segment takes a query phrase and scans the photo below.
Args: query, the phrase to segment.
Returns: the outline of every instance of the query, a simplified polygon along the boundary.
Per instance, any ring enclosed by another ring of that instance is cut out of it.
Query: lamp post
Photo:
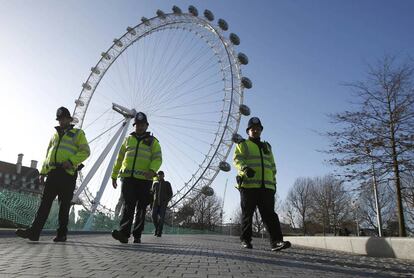
[[[381,212],[379,204],[378,192],[377,185],[376,175],[375,171],[374,162],[371,149],[368,147],[366,147],[367,154],[370,156],[371,162],[372,179],[374,194],[376,210],[377,218],[378,232],[378,236],[381,237],[382,237],[383,233],[382,232],[382,223]]]
[[[356,226],[356,236],[360,236],[359,222],[358,219],[359,206],[355,200],[353,200],[352,203],[354,210]]]

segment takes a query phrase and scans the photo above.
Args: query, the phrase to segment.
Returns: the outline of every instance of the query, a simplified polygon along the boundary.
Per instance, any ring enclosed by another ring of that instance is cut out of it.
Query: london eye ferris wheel
[[[139,110],[147,114],[149,125],[149,131],[160,141],[163,158],[162,169],[174,188],[174,194],[171,206],[179,206],[194,196],[193,192],[199,192],[209,187],[220,171],[230,171],[230,166],[226,161],[233,143],[241,139],[237,132],[242,115],[249,116],[250,110],[243,102],[244,89],[253,87],[251,81],[242,75],[241,66],[249,63],[246,55],[235,50],[241,41],[236,34],[228,32],[229,26],[225,20],[219,18],[215,24],[213,12],[205,10],[202,16],[194,6],[190,6],[187,13],[174,5],[172,13],[165,13],[159,9],[153,18],[142,18],[140,23],[134,27],[128,27],[125,33],[114,39],[112,45],[102,53],[96,65],[92,67],[88,78],[83,84],[73,115],[75,126],[84,129],[91,146],[91,155],[86,162],[82,177],[74,197],[75,202],[80,203],[92,213],[101,210],[113,210],[118,202],[120,191],[108,186],[112,167],[123,140],[132,131],[132,119]]]

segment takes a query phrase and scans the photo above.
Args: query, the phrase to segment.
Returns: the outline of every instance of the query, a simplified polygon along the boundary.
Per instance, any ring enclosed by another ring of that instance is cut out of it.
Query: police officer
[[[130,236],[135,210],[136,209],[135,220],[133,230],[134,243],[141,243],[141,234],[144,228],[146,209],[151,199],[151,194],[150,192],[153,178],[160,167],[162,162],[162,157],[160,145],[157,139],[147,131],[149,124],[147,120],[147,116],[142,112],[138,112],[135,116],[135,132],[132,132],[124,141],[120,149],[112,174],[112,186],[117,189],[117,178],[120,177],[122,181],[122,195],[124,202],[119,230],[113,230],[112,237],[122,243],[127,243]]]
[[[165,175],[163,171],[158,171],[158,180],[153,184],[152,189],[153,202],[152,203],[152,216],[153,222],[155,229],[154,236],[161,237],[162,233],[165,216],[167,206],[172,197],[172,188],[170,182],[164,180]]]
[[[40,172],[39,180],[40,184],[44,184],[44,189],[40,205],[35,218],[30,228],[26,229],[18,229],[16,232],[17,236],[38,242],[40,233],[47,219],[54,199],[58,196],[58,200],[60,205],[59,212],[59,227],[57,231],[57,236],[52,240],[55,242],[64,242],[67,238],[67,227],[71,202],[76,183],[77,174],[77,170],[81,163],[88,158],[90,154],[90,150],[83,130],[75,128],[71,123],[73,119],[68,109],[64,107],[60,107],[57,111],[55,120],[59,121],[59,126],[55,127],[56,132],[50,141],[47,151],[47,155]]]
[[[240,236],[242,247],[250,249],[254,247],[251,245],[252,235],[252,218],[254,212],[257,206],[267,230],[270,235],[271,251],[277,251],[288,248],[292,245],[287,241],[283,241],[283,237],[278,216],[274,211],[274,207],[276,184],[276,167],[270,144],[261,140],[261,135],[263,128],[260,119],[256,117],[252,117],[248,122],[247,131],[249,138],[238,144],[236,147],[234,155],[234,164],[238,171],[237,182],[237,186],[240,192],[242,216],[242,231]]]

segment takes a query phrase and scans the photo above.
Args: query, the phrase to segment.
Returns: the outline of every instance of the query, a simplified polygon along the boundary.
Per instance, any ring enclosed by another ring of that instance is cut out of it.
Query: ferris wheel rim
[[[78,127],[82,127],[87,110],[96,89],[108,70],[112,65],[122,54],[127,49],[134,43],[144,37],[152,33],[174,25],[187,24],[195,28],[200,28],[213,34],[219,39],[223,48],[227,53],[226,57],[228,61],[225,67],[221,62],[221,70],[227,66],[230,70],[230,76],[227,78],[231,80],[230,103],[226,111],[223,109],[221,116],[220,123],[213,143],[205,156],[198,169],[184,186],[180,188],[174,196],[178,199],[174,201],[174,206],[187,196],[189,192],[197,186],[207,170],[211,172],[208,181],[204,185],[210,185],[220,170],[214,163],[220,149],[226,146],[220,153],[221,161],[225,161],[229,154],[232,144],[231,139],[227,138],[225,143],[225,136],[230,137],[233,133],[237,132],[240,122],[241,115],[239,111],[235,112],[234,102],[235,94],[238,94],[239,99],[237,109],[243,102],[243,88],[241,84],[241,67],[235,56],[235,52],[230,41],[226,40],[220,31],[206,20],[190,14],[182,14],[170,13],[165,15],[162,19],[158,16],[153,17],[136,25],[135,27],[129,27],[126,32],[116,41],[111,45],[107,51],[102,53],[102,57],[93,68],[85,83],[77,100],[74,114],[74,118],[78,120]],[[105,68],[98,68],[106,58],[104,54],[112,53],[113,52],[118,52],[117,56],[111,57],[111,62],[107,64]],[[136,33],[136,39],[130,39],[129,43],[121,47],[121,51],[119,51],[119,42],[123,39],[131,35],[131,31]],[[90,90],[87,105],[84,109],[80,109],[84,104],[81,99]],[[145,32],[137,36],[139,28],[143,29],[148,28]],[[93,71],[93,69],[101,70],[100,75]],[[234,117],[232,126],[229,125],[229,120]],[[152,23],[161,22],[165,23],[157,25]],[[98,79],[94,79],[96,74],[98,75]],[[173,20],[168,22],[169,17]],[[220,137],[216,144],[217,137]],[[223,98],[223,102],[227,101]],[[76,113],[80,111],[84,113]],[[208,45],[214,50],[212,46]]]

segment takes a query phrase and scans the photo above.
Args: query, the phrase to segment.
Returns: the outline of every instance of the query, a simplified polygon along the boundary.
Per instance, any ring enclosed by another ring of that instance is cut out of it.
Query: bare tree
[[[355,209],[357,210],[358,219],[358,223],[362,226],[367,228],[371,228],[377,230],[378,228],[377,216],[375,200],[374,196],[372,192],[373,190],[370,182],[362,184],[359,191],[357,195],[357,200],[355,205]],[[378,196],[382,218],[382,222],[385,224],[390,223],[396,220],[395,210],[396,208],[395,203],[392,198],[393,193],[390,187],[384,182],[378,183]],[[390,230],[388,234],[392,233]]]
[[[414,153],[414,87],[413,83],[414,73],[413,64],[405,63],[398,65],[395,58],[386,56],[374,67],[369,67],[368,78],[364,81],[346,84],[355,91],[356,106],[355,110],[331,115],[333,122],[337,124],[339,131],[329,132],[325,134],[333,140],[329,151],[334,157],[331,162],[340,166],[344,166],[346,175],[351,179],[358,178],[365,180],[373,173],[369,170],[373,163],[377,165],[378,177],[392,178],[395,189],[399,226],[399,236],[406,236],[406,232],[401,191],[401,173],[408,171],[413,169]]]
[[[296,228],[296,225],[297,213],[290,202],[286,200],[285,200],[282,206],[282,210],[281,219],[285,222],[289,223],[289,224],[292,228]]]
[[[410,171],[402,174],[402,196],[406,214],[405,213],[407,220],[407,228],[408,232],[412,235],[414,234],[414,171]]]
[[[192,202],[191,206],[194,211],[193,219],[195,226],[199,228],[212,230],[221,223],[220,212],[221,214],[221,203],[220,199],[217,195],[213,194],[212,196],[208,196],[201,194]]]
[[[240,207],[238,207],[233,213],[232,219],[232,223],[239,224],[241,225],[242,221],[242,212]]]
[[[327,176],[315,178],[314,182],[312,198],[313,198],[312,207],[314,222],[322,224],[324,236],[326,232],[337,234],[342,223],[351,219],[351,195],[344,189],[343,181],[336,179],[330,175]]]
[[[311,194],[313,191],[313,182],[311,178],[297,178],[294,183],[293,187],[289,190],[286,201],[289,205],[298,215],[299,220],[301,226],[303,230],[303,234],[306,235],[307,230],[306,229],[306,222],[311,211],[312,196]]]

